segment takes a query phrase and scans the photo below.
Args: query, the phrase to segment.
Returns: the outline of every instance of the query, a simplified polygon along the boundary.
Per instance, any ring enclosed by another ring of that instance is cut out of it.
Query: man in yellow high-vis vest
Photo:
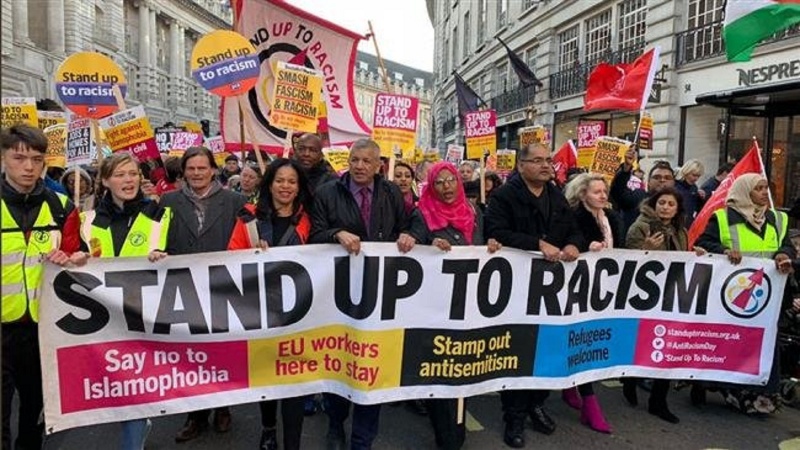
[[[2,223],[2,305],[2,325],[0,332],[2,339],[2,450],[11,450],[11,409],[14,392],[18,392],[20,397],[19,426],[14,449],[41,449],[44,426],[39,420],[43,406],[41,369],[38,342],[39,301],[46,261],[61,265],[86,263],[86,255],[78,251],[80,246],[78,213],[67,197],[45,188],[41,176],[45,168],[44,157],[48,143],[42,131],[31,126],[19,124],[0,131],[0,148],[2,152],[3,172],[0,204]]]

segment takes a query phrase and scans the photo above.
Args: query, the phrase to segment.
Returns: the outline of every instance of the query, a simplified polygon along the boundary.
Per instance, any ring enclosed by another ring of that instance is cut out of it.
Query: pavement
[[[555,391],[546,402],[546,408],[557,423],[557,430],[553,435],[547,436],[534,432],[529,423],[526,432],[527,449],[685,449],[800,450],[800,410],[789,406],[769,417],[748,417],[727,407],[718,394],[709,393],[708,404],[701,409],[690,405],[688,389],[670,392],[670,408],[682,421],[675,426],[646,413],[647,392],[639,390],[639,407],[633,409],[624,402],[619,383],[608,381],[594,385],[606,418],[614,429],[611,435],[597,433],[579,423],[579,413],[562,402]],[[185,416],[177,415],[155,418],[147,444],[147,450],[175,449],[180,450],[242,449],[257,450],[261,428],[257,404],[232,407],[233,425],[231,430],[223,435],[209,430],[193,442],[175,444],[174,435],[182,426]],[[433,434],[428,418],[419,416],[403,405],[390,405],[382,407],[380,433],[373,447],[375,449],[436,449]],[[467,399],[466,423],[468,431],[464,450],[507,449],[502,440],[503,426],[499,394],[488,394]],[[117,448],[120,427],[116,424],[104,424],[70,430],[60,437],[60,445],[48,444],[45,450],[105,450]],[[323,412],[305,419],[302,441],[302,449],[324,449],[327,419]]]

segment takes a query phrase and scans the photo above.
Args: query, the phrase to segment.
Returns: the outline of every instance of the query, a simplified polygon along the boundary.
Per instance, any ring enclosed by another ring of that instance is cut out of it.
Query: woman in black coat
[[[577,176],[567,185],[565,195],[573,211],[575,220],[583,235],[583,245],[578,247],[581,252],[592,251],[600,251],[607,248],[621,247],[624,242],[623,225],[620,217],[608,207],[608,184],[602,175],[585,173]],[[603,415],[593,389],[592,383],[587,383],[574,388],[562,390],[562,397],[567,404],[576,409],[581,410],[581,422],[598,432],[611,433],[611,429]]]

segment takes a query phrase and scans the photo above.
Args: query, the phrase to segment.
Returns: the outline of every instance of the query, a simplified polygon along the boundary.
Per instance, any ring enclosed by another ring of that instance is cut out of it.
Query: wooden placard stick
[[[486,159],[489,154],[488,150],[484,149],[484,153],[480,160],[480,200],[481,204],[485,204],[486,200],[485,190],[486,182],[486,176],[485,172],[486,164]]]
[[[266,165],[262,157],[261,152],[257,145],[254,141],[255,135],[248,121],[244,120],[244,116],[241,116],[242,120],[241,121],[240,128],[247,131],[250,136],[250,143],[255,155],[262,177],[266,172]],[[238,96],[239,110],[241,113],[243,110],[244,95]],[[242,162],[244,162],[244,156],[245,140],[243,137],[241,142],[242,146]],[[243,132],[241,136],[245,136]]]

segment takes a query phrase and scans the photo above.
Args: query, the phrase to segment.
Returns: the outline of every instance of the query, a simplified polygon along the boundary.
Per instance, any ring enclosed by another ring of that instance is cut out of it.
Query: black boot
[[[680,419],[671,412],[668,408],[666,402],[654,402],[652,398],[649,402],[648,412],[668,422],[675,424],[679,423]]]
[[[524,420],[512,419],[511,421],[507,421],[506,424],[504,434],[504,441],[509,447],[516,448],[521,448],[525,446],[524,431]]]
[[[278,448],[276,429],[274,428],[268,429],[263,427],[259,446],[259,450],[277,450]]]
[[[702,406],[706,404],[706,390],[700,383],[696,383],[692,385],[690,396],[692,405],[698,407]]]
[[[622,379],[623,389],[623,394],[626,400],[630,406],[635,407],[638,405],[637,390],[637,383],[635,379]]]
[[[656,379],[653,382],[648,408],[649,413],[654,415],[668,422],[675,424],[679,423],[680,419],[676,416],[668,409],[666,400],[670,384],[669,380]]]
[[[531,418],[534,430],[547,435],[551,434],[556,430],[556,425],[552,418],[549,416],[541,405],[534,405],[530,410],[530,418]]]

